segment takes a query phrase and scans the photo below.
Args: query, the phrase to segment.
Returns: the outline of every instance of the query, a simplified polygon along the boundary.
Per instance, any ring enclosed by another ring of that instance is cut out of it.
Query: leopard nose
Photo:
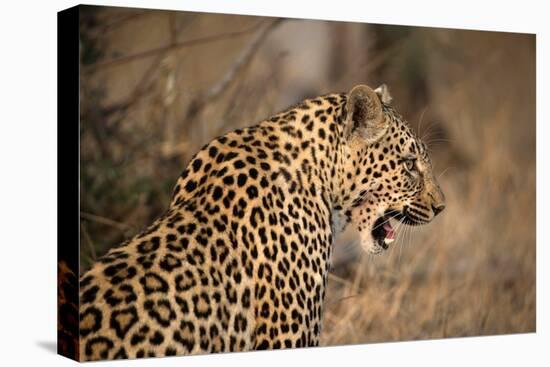
[[[432,208],[434,215],[434,217],[440,213],[440,212],[444,210],[446,204],[442,203],[435,206],[432,203]]]

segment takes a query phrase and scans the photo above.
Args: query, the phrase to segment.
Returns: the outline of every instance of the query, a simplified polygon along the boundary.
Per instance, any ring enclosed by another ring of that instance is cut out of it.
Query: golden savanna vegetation
[[[435,171],[446,196],[446,210],[426,227],[397,227],[397,240],[383,256],[370,257],[360,251],[356,234],[350,228],[337,237],[333,268],[329,280],[322,343],[327,345],[527,332],[535,332],[535,35],[242,16],[113,8],[85,7],[81,14],[81,165],[80,188],[81,272],[106,251],[146,227],[166,210],[175,181],[193,154],[209,140],[228,131],[253,124],[305,98],[331,92],[347,91],[356,84],[388,84],[396,107],[429,146]]]

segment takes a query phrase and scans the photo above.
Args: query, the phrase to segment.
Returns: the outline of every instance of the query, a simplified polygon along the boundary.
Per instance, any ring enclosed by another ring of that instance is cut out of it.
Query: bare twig
[[[147,10],[143,11],[139,11],[124,15],[120,16],[109,22],[100,25],[89,30],[89,36],[95,38],[106,35],[105,33],[113,30],[123,24],[127,22],[135,19],[144,15],[150,14],[150,11]]]
[[[158,70],[158,66],[162,60],[165,56],[166,52],[164,52],[157,56],[155,60],[143,74],[140,80],[134,89],[130,94],[123,102],[115,103],[108,106],[103,107],[102,110],[104,116],[108,116],[120,111],[124,112],[131,106],[137,102],[145,95],[148,88],[149,83],[152,79],[154,72]]]
[[[104,115],[108,116],[116,112],[121,111],[126,112],[128,108],[140,100],[146,93],[149,88],[150,82],[155,71],[157,71],[159,67],[158,66],[165,57],[169,50],[166,50],[158,55],[155,60],[144,73],[134,89],[130,94],[128,98],[122,102],[117,103],[107,106],[102,109]],[[178,28],[176,24],[174,13],[169,13],[169,18],[168,18],[170,30],[170,46],[174,46],[177,40]]]
[[[134,228],[130,225],[120,222],[104,217],[97,215],[81,211],[80,213],[80,217],[84,219],[92,221],[110,226],[117,228],[122,231],[127,231],[125,230],[133,229]]]
[[[346,296],[345,296],[334,301],[329,303],[327,303],[326,308],[329,309],[331,309],[333,305],[334,306],[342,302],[358,297],[362,295],[362,293],[356,293],[358,294],[354,294]]]
[[[350,286],[350,281],[340,277],[332,273],[329,273],[329,279],[331,279],[345,286]]]
[[[246,84],[244,78],[239,78],[234,83],[235,87],[233,87],[225,99],[236,101],[239,97],[241,102],[248,101],[246,106],[240,103],[232,103],[227,105],[223,114],[222,115],[226,117],[214,123],[208,127],[211,132],[211,136],[216,136],[223,135],[227,130],[227,123],[231,121],[237,121],[241,117],[246,115],[245,110],[250,110],[253,96],[259,97],[260,90],[252,91],[249,89],[244,89]],[[280,72],[277,67],[280,63],[280,59],[288,55],[285,53],[279,53],[275,58],[271,60],[273,65],[278,65],[271,68],[270,72],[263,75],[263,80],[258,82],[262,85],[262,91],[269,90],[269,86],[273,83],[278,72]],[[256,115],[261,106],[253,103],[256,109]],[[267,111],[273,111],[273,106],[267,109]],[[268,106],[269,102],[264,103]]]
[[[398,52],[400,48],[407,44],[410,40],[410,36],[409,36],[397,41],[392,45],[382,51],[376,53],[376,55],[371,58],[356,69],[349,68],[346,73],[341,73],[339,78],[336,79],[336,84],[347,78],[352,74],[356,75],[360,73],[368,74],[374,71],[391,57]]]
[[[276,19],[261,30],[241,53],[230,69],[226,73],[218,83],[211,87],[205,96],[205,98],[209,100],[217,98],[228,86],[235,78],[239,71],[249,64],[249,63],[259,48],[261,44],[273,29],[281,23],[283,19]]]
[[[193,119],[202,109],[207,101],[210,102],[223,94],[236,78],[239,72],[247,66],[253,58],[262,43],[266,38],[283,20],[279,18],[264,26],[255,36],[252,40],[242,51],[238,57],[222,78],[204,93],[199,95],[193,99],[184,120]]]
[[[246,29],[238,31],[208,36],[190,40],[179,42],[165,46],[117,58],[100,62],[86,67],[81,70],[85,73],[90,73],[102,68],[105,68],[130,62],[135,60],[152,56],[161,53],[177,50],[182,48],[195,46],[242,36],[254,31],[262,24],[260,23]]]

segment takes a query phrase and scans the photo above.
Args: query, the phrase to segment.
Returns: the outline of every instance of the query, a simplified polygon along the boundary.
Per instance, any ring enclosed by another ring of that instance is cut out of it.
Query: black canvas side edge
[[[57,33],[57,82],[58,86],[57,103],[57,135],[58,141],[57,154],[58,204],[57,221],[57,251],[58,257],[57,270],[58,274],[57,291],[58,298],[57,317],[57,353],[74,360],[79,360],[79,298],[78,294],[79,254],[79,123],[79,7],[74,7],[58,12]]]

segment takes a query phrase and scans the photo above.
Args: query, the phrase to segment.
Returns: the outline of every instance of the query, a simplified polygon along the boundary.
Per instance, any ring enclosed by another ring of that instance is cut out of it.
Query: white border
[[[77,4],[71,1],[42,1],[33,3],[13,2],[4,4],[0,26],[1,63],[0,146],[0,226],[2,233],[0,240],[0,365],[66,365],[74,363],[52,353],[55,340],[56,311],[55,271],[56,252],[56,12]],[[547,12],[542,1],[501,2],[455,1],[346,1],[225,1],[203,0],[196,1],[128,0],[124,1],[100,1],[95,4],[233,13],[366,22],[537,33],[537,317],[537,334],[452,339],[424,342],[405,342],[271,352],[261,352],[114,362],[118,366],[166,366],[185,365],[196,366],[287,365],[310,364],[332,365],[353,362],[363,365],[415,365],[432,366],[497,365],[501,366],[540,365],[547,363],[548,334],[548,266],[549,262],[543,230],[548,218],[549,195],[544,192],[550,188],[547,162],[549,145],[541,140],[549,135],[548,93],[549,39]]]

